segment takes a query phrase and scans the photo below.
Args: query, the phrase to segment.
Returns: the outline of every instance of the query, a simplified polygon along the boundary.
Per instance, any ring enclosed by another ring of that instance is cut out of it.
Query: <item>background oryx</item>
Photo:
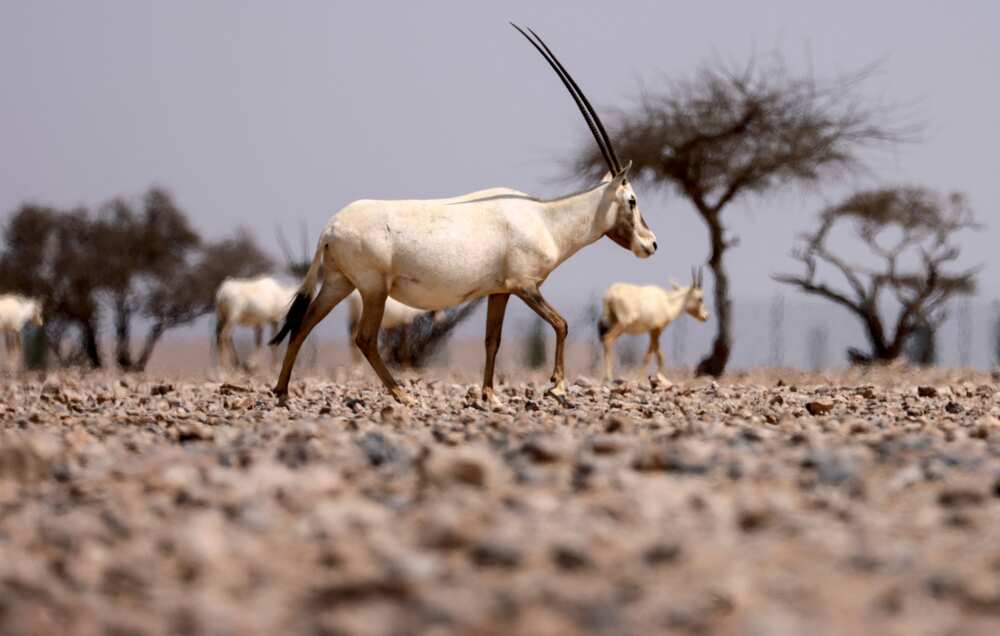
[[[8,366],[13,369],[17,367],[21,352],[21,332],[23,328],[29,321],[39,327],[43,326],[42,305],[40,301],[15,294],[2,294],[0,298],[0,330],[4,335]]]
[[[232,338],[233,329],[237,326],[253,327],[254,331],[255,345],[253,357],[256,358],[262,343],[262,330],[265,325],[270,325],[272,336],[277,330],[277,326],[296,293],[296,288],[283,285],[269,275],[249,279],[229,278],[225,279],[216,292],[216,342],[220,366],[225,366],[227,362],[227,351],[231,364],[240,365]]]
[[[381,324],[381,329],[390,329],[407,326],[423,315],[430,312],[410,306],[387,296]],[[364,303],[360,294],[356,289],[348,297],[348,328],[352,344],[356,340]],[[361,361],[361,350],[356,346],[351,347],[352,360],[355,364]],[[439,312],[433,312],[435,320],[443,314]],[[400,348],[406,350],[406,342],[400,343]],[[399,336],[405,339],[406,334],[404,329]],[[404,361],[404,364],[408,364],[412,361]]]
[[[493,373],[506,305],[511,294],[516,295],[555,329],[556,341],[551,394],[564,395],[564,346],[568,323],[541,295],[540,286],[557,266],[582,248],[606,236],[643,259],[656,252],[655,236],[641,216],[628,176],[628,165],[621,166],[602,124],[582,92],[541,39],[532,31],[533,38],[515,26],[548,61],[576,102],[605,158],[611,174],[600,182],[580,192],[545,201],[511,189],[497,188],[448,199],[397,201],[360,200],[350,204],[331,218],[322,234],[310,268],[287,315],[284,327],[270,343],[277,344],[290,332],[291,338],[274,392],[285,397],[297,352],[310,331],[346,296],[357,287],[364,302],[356,342],[380,378],[397,400],[407,402],[412,399],[398,386],[378,353],[377,340],[388,296],[424,310],[438,310],[488,295],[485,361],[482,398],[494,402]],[[315,300],[311,296],[322,266],[323,285]]]
[[[625,283],[617,283],[610,286],[603,296],[602,313],[598,323],[598,331],[604,348],[604,375],[606,380],[612,379],[614,343],[621,334],[637,335],[649,332],[650,341],[642,365],[643,372],[648,366],[655,353],[658,364],[658,376],[662,378],[664,367],[664,358],[659,346],[659,337],[663,329],[685,312],[701,322],[708,321],[709,314],[704,305],[704,296],[702,288],[702,275],[700,269],[693,273],[691,286],[685,287],[671,281],[673,289],[669,291],[654,285],[641,286]]]

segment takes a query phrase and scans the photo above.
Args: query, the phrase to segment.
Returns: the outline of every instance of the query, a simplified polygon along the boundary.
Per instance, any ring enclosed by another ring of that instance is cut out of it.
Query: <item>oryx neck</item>
[[[668,323],[679,317],[684,311],[687,296],[690,291],[690,287],[671,290],[663,290],[667,308],[667,313]]]
[[[561,262],[583,247],[596,241],[612,227],[614,221],[609,209],[612,200],[606,196],[608,183],[603,182],[590,189],[563,197],[541,202],[544,212],[545,223],[559,249]]]

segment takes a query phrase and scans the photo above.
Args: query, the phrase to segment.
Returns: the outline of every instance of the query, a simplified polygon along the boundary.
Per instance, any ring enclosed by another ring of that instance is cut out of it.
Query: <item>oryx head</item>
[[[30,305],[30,319],[32,323],[39,327],[43,326],[42,304],[38,301],[29,301]]]
[[[703,274],[701,268],[692,269],[692,282],[686,293],[684,303],[684,311],[697,320],[704,322],[708,320],[709,314],[704,304],[704,293],[702,287],[702,282]]]
[[[642,259],[651,256],[657,249],[656,237],[641,215],[635,194],[628,179],[631,162],[623,167],[614,151],[609,137],[601,121],[580,88],[540,37],[529,28],[530,35],[512,22],[513,27],[523,35],[546,60],[560,78],[574,100],[593,135],[609,168],[609,172],[603,181],[606,185],[605,205],[612,216],[610,229],[605,232],[606,236]]]

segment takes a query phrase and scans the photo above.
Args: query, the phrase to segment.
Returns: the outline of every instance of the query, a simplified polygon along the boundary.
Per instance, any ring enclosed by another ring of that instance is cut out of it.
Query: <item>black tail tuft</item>
[[[299,292],[295,297],[286,315],[284,324],[277,334],[269,341],[269,345],[274,346],[280,344],[289,333],[294,337],[300,329],[305,315],[311,301],[311,295]]]
[[[602,337],[611,329],[611,325],[605,323],[603,318],[598,320],[597,324],[597,328],[599,336]]]

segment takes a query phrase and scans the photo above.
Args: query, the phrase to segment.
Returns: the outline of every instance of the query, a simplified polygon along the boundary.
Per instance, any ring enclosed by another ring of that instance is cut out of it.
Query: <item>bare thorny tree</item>
[[[853,362],[892,361],[903,353],[909,339],[919,334],[933,334],[947,316],[947,304],[954,297],[974,293],[977,269],[970,269],[948,272],[944,268],[959,258],[959,248],[953,241],[957,233],[978,227],[964,197],[957,193],[944,197],[922,188],[898,187],[859,192],[822,212],[817,230],[802,236],[803,246],[792,253],[805,269],[801,275],[785,274],[775,276],[775,280],[836,303],[848,310],[863,322],[871,350],[866,353],[851,349],[848,354]],[[856,236],[882,266],[873,268],[850,262],[835,254],[829,247],[830,236],[842,223],[851,226]],[[891,296],[898,308],[892,332],[888,330],[882,315],[884,308],[883,293]],[[836,286],[823,278],[822,268],[833,271],[846,282],[846,288]],[[933,343],[927,343],[924,348],[933,352]]]
[[[898,142],[911,137],[912,128],[895,129],[883,123],[891,109],[867,105],[858,90],[873,69],[827,81],[792,75],[776,55],[768,65],[753,61],[739,70],[722,63],[706,64],[691,80],[668,82],[662,90],[643,92],[630,108],[618,113],[611,133],[622,156],[633,161],[639,181],[671,188],[689,201],[708,229],[710,250],[707,263],[713,274],[717,330],[711,352],[697,365],[698,374],[721,375],[728,361],[732,345],[732,312],[729,283],[724,261],[726,251],[737,244],[737,239],[727,233],[722,214],[736,201],[792,185],[810,186],[829,176],[860,167],[859,152],[870,146]],[[601,155],[587,145],[571,168],[574,175],[599,176],[605,168]]]

